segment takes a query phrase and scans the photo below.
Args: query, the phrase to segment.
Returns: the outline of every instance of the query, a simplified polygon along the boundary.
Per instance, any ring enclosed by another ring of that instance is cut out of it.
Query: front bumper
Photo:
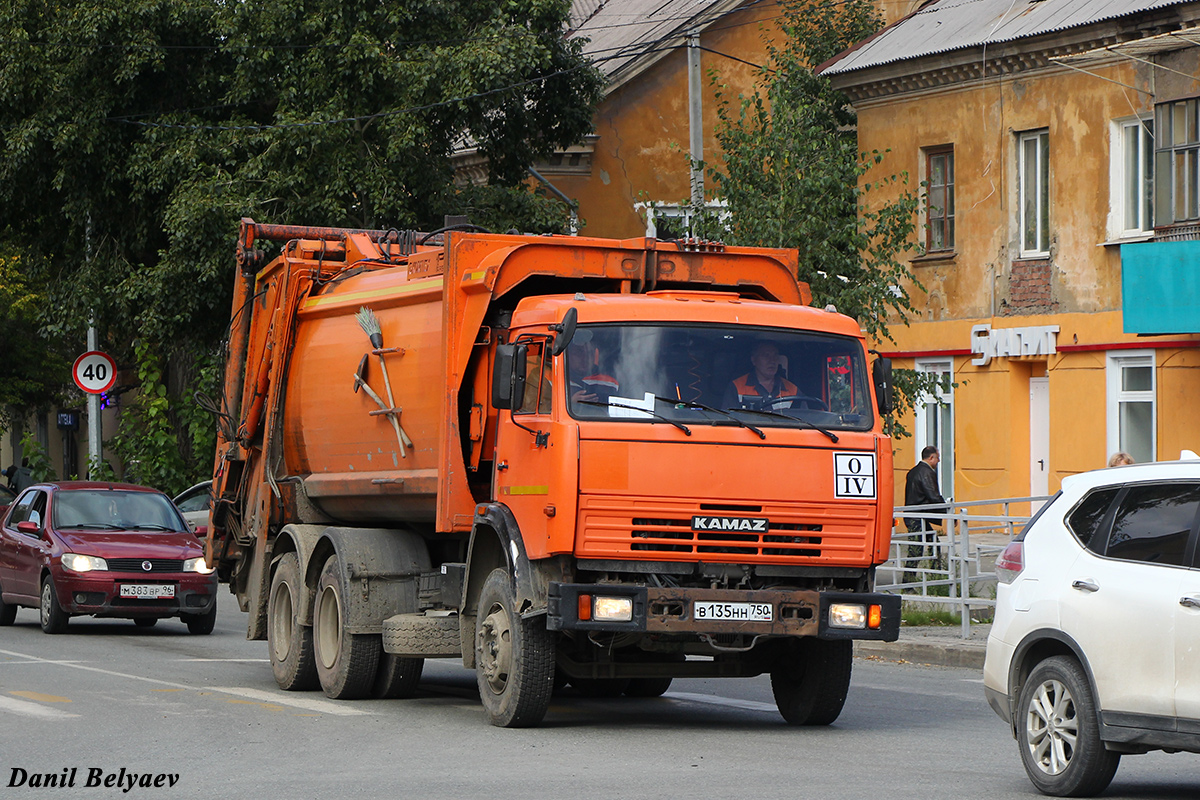
[[[551,582],[548,593],[547,626],[549,630],[564,630],[696,634],[807,637],[891,641],[898,640],[901,614],[899,596],[874,593],[828,592],[794,589],[732,590],[695,588],[661,588],[616,584],[571,584]],[[632,619],[626,623],[578,619],[579,599],[581,595],[631,598],[633,610]],[[696,602],[769,604],[772,609],[771,621],[695,619],[694,611]],[[829,606],[842,603],[881,607],[880,624],[875,628],[840,628],[830,626]]]
[[[198,615],[208,613],[217,601],[217,574],[182,573],[156,574],[152,577],[103,571],[75,574],[63,570],[54,580],[60,606],[69,614],[127,618],[142,617],[171,617],[183,614]],[[123,584],[145,584],[170,585],[174,587],[174,597],[149,599],[121,598],[118,587]]]

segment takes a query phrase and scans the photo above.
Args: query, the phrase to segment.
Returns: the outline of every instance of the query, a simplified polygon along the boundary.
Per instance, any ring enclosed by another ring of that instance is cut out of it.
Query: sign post
[[[89,444],[88,463],[89,477],[95,478],[95,472],[102,460],[102,445],[100,396],[114,386],[116,379],[116,365],[112,357],[95,349],[96,345],[95,329],[89,326],[88,337],[89,350],[77,358],[73,366],[73,377],[77,386],[88,395],[88,410]]]

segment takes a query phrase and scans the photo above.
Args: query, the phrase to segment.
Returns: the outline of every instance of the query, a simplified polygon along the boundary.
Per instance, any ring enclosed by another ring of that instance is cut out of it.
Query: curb
[[[942,642],[934,643],[917,640],[902,640],[894,642],[856,641],[854,651],[855,658],[870,658],[930,665],[976,669],[982,669],[985,655],[985,646],[981,643],[972,643],[966,640],[962,643]]]

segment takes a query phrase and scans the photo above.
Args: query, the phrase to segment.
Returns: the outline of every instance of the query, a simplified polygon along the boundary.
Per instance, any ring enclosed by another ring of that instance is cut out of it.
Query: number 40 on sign
[[[98,351],[89,351],[78,357],[73,366],[73,377],[77,386],[86,393],[95,394],[101,394],[112,388],[116,380],[116,365],[114,359],[105,353]]]

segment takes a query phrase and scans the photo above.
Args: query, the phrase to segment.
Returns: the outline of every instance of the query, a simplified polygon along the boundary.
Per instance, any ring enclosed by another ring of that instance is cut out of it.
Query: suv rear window
[[[1126,560],[1182,566],[1187,564],[1187,545],[1200,508],[1200,485],[1188,483],[1131,485],[1117,509],[1108,539],[1105,556]]]
[[[1120,491],[1120,487],[1097,490],[1087,495],[1071,513],[1068,518],[1069,527],[1084,546],[1096,552],[1102,552],[1107,538],[1104,534],[1096,536],[1113,501]]]

